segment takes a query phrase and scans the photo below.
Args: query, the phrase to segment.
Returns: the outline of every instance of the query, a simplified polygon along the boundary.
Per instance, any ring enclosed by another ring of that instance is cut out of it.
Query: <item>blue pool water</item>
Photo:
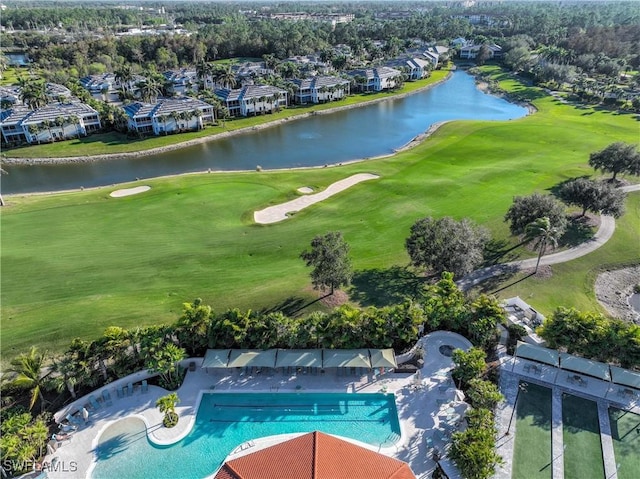
[[[93,479],[110,479],[120,477],[129,479],[144,478],[198,479],[214,473],[230,452],[246,441],[266,436],[288,433],[319,431],[355,439],[374,445],[390,445],[400,437],[400,428],[393,394],[288,394],[284,393],[268,394],[229,393],[225,394],[204,394],[197,415],[193,430],[182,440],[170,446],[161,447],[152,444],[147,438],[144,423],[138,419],[125,419],[114,424],[105,430],[95,451],[97,463],[92,475]]]

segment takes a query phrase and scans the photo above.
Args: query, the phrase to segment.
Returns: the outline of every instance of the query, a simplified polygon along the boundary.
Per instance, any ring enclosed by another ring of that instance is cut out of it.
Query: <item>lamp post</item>
[[[510,434],[510,430],[511,426],[517,407],[519,396],[522,391],[527,392],[527,389],[528,383],[524,382],[520,382],[518,386],[517,392],[513,408],[508,426],[504,436],[506,436]]]

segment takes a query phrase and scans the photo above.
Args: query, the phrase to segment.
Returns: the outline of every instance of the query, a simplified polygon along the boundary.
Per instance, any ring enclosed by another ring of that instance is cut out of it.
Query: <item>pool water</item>
[[[230,452],[249,440],[278,434],[319,431],[354,439],[377,446],[389,446],[399,439],[400,429],[394,396],[390,394],[325,394],[293,393],[257,394],[235,393],[222,394],[208,393],[203,395],[193,429],[184,439],[170,446],[156,446],[147,439],[145,425],[141,420],[132,418],[119,421],[105,430],[95,451],[97,462],[92,474],[93,479],[124,477],[129,479],[144,478],[198,479],[213,474],[220,466]]]

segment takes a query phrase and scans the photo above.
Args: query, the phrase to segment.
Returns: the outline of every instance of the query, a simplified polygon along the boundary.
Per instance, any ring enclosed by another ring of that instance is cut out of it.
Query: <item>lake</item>
[[[528,109],[481,91],[477,87],[472,76],[458,69],[448,80],[432,88],[402,98],[392,99],[344,111],[308,117],[276,126],[232,137],[216,139],[193,146],[160,154],[134,158],[125,158],[85,163],[34,165],[10,165],[4,168],[10,173],[2,178],[3,194],[55,191],[108,185],[142,179],[190,172],[207,171],[255,170],[258,164],[264,169],[274,169],[319,166],[369,158],[392,153],[426,130],[434,123],[451,120],[493,120],[502,121],[524,117]]]

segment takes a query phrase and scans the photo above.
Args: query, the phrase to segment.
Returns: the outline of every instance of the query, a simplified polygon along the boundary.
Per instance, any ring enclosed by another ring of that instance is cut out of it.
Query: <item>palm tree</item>
[[[214,74],[214,78],[217,83],[229,89],[233,89],[237,84],[235,73],[233,71],[231,62],[225,65],[218,65],[215,70]]]
[[[42,124],[47,130],[49,134],[49,139],[52,143],[54,141],[53,138],[51,130],[52,125],[53,127],[53,122],[50,120],[44,120],[42,123]]]
[[[541,258],[549,244],[554,250],[557,246],[560,235],[559,231],[556,227],[551,225],[550,219],[547,217],[542,217],[527,225],[525,229],[525,242],[534,242],[534,247],[538,249],[538,256],[534,273],[533,274],[537,273],[541,259]]]
[[[67,119],[68,124],[74,125],[76,129],[76,134],[79,139],[80,135],[80,120],[79,116],[75,115],[70,115]]]
[[[160,88],[159,84],[155,78],[147,78],[143,81],[138,83],[139,91],[140,96],[142,100],[148,103],[155,103],[160,93]]]
[[[162,397],[161,397],[156,401],[156,405],[160,412],[164,414],[163,424],[167,427],[172,427],[176,425],[178,421],[178,416],[175,411],[175,407],[180,401],[178,394],[174,392]]]
[[[40,139],[38,135],[40,131],[40,126],[37,124],[29,124],[28,126],[28,130],[29,132],[32,136],[31,140],[33,140],[33,135],[39,144],[41,143]]]
[[[195,117],[197,120],[196,128],[198,131],[204,128],[202,120],[203,113],[201,109],[195,108],[191,113],[191,118]]]
[[[56,389],[60,392],[66,387],[74,400],[76,399],[77,395],[75,389],[75,387],[78,382],[78,364],[71,355],[66,355],[58,359],[53,359],[53,371],[60,375],[53,379],[56,385]]]
[[[280,100],[282,99],[283,95],[280,91],[277,91],[273,93],[273,97],[272,97],[275,103],[275,107],[276,111],[279,111],[280,109]]]
[[[121,68],[115,71],[115,80],[121,87],[124,92],[128,93],[131,88],[131,82],[133,79],[133,73],[130,65],[123,65]]]
[[[42,373],[45,361],[45,354],[38,354],[36,347],[31,347],[30,351],[19,356],[11,361],[8,371],[16,374],[16,377],[10,383],[16,387],[29,390],[31,395],[29,409],[32,409],[38,399],[40,400],[42,413],[45,409],[46,401],[43,395],[43,391],[47,389],[49,384],[48,373],[44,375]]]
[[[60,133],[60,139],[64,139],[64,128],[66,123],[66,119],[61,116],[57,116],[53,122],[55,126],[59,128],[60,130],[59,135]]]
[[[173,120],[175,124],[175,131],[181,131],[179,121],[180,117],[180,113],[176,111],[172,111],[169,115],[172,120],[173,118]]]
[[[213,72],[213,64],[205,61],[200,61],[196,66],[196,75],[198,80],[202,81],[205,89],[208,89],[209,81]]]

